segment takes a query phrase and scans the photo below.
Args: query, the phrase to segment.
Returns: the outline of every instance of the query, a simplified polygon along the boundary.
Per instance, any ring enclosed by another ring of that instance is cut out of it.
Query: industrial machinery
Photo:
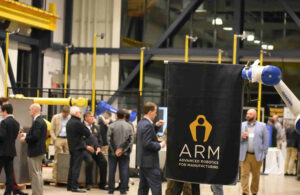
[[[95,116],[97,116],[104,112],[105,111],[111,112],[113,113],[117,113],[118,109],[111,106],[104,101],[99,101],[98,105],[95,112]],[[130,114],[130,121],[132,122],[136,119],[137,113],[136,111],[131,111]]]
[[[259,66],[259,60],[257,60],[250,66],[246,66],[242,71],[242,78],[248,80],[252,82],[256,82],[261,83],[265,85],[273,86],[281,97],[282,99],[289,108],[296,118],[295,122],[295,126],[298,133],[300,134],[300,102],[296,96],[293,93],[286,85],[281,79],[281,73],[280,69],[274,66]]]

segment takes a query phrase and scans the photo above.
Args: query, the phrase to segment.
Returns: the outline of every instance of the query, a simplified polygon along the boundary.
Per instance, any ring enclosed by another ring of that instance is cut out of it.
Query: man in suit
[[[259,189],[259,184],[260,170],[263,160],[266,156],[268,149],[268,138],[269,138],[267,129],[265,124],[261,122],[256,121],[256,110],[252,109],[248,109],[246,117],[246,121],[242,123],[241,133],[240,154],[241,176],[241,182],[243,195],[249,195],[249,176],[250,172],[252,173],[251,190],[252,195],[256,195]]]
[[[2,114],[3,119],[0,126],[0,174],[3,167],[4,167],[6,175],[6,189],[4,193],[5,195],[10,195],[13,189],[13,160],[16,155],[15,140],[17,138],[19,130],[19,124],[14,118],[12,114],[13,114],[13,108],[11,104],[6,104],[1,106]]]
[[[77,106],[73,106],[70,110],[71,118],[68,122],[66,127],[67,133],[67,138],[70,154],[70,164],[69,168],[68,177],[67,189],[68,191],[77,192],[81,193],[86,191],[79,189],[78,184],[78,180],[80,172],[82,161],[84,157],[84,151],[87,150],[92,153],[94,153],[94,148],[91,146],[87,146],[85,142],[84,137],[87,138],[91,135],[87,128],[86,128],[80,120],[81,116],[81,112],[79,108]]]
[[[156,134],[159,128],[157,127],[163,125],[163,121],[158,121],[154,129],[153,122],[157,114],[157,108],[156,104],[151,102],[147,102],[144,106],[144,116],[142,120],[138,122],[137,131],[137,165],[140,169],[140,180],[138,192],[138,195],[147,195],[149,191],[149,187],[150,187],[153,195],[161,195],[162,193],[161,182],[162,184],[161,177],[161,172],[159,166],[159,157],[158,153],[160,149],[166,146],[165,141],[159,143],[157,139]]]
[[[119,164],[120,179],[121,181],[119,189],[121,194],[125,194],[128,187],[128,174],[129,160],[131,149],[133,142],[133,128],[125,119],[127,111],[123,109],[119,109],[117,113],[117,120],[108,127],[107,139],[109,147],[109,157],[108,155],[109,163],[109,184],[108,191],[109,189],[109,194],[113,194],[115,186],[115,173],[117,164]]]
[[[23,192],[20,190],[18,185],[17,185],[15,176],[14,169],[12,169],[13,183],[13,194],[16,195],[28,195],[28,193]],[[8,98],[0,97],[0,124],[3,119],[3,117],[1,111],[1,106],[5,104],[6,104],[10,103],[8,101],[9,99]]]
[[[66,130],[66,125],[68,121],[71,117],[69,114],[70,110],[68,106],[63,106],[62,108],[62,112],[58,114],[54,115],[51,121],[50,135],[54,145],[55,151],[53,166],[52,175],[54,180],[56,180],[57,174],[57,158],[59,153],[69,153]]]
[[[100,132],[102,137],[103,143],[101,147],[102,153],[106,155],[108,154],[108,150],[107,135],[108,125],[112,123],[111,116],[112,118],[112,114],[110,112],[106,111],[104,113],[98,116],[98,123],[100,127]]]
[[[86,111],[83,117],[84,119],[84,124],[86,128],[90,131],[91,135],[90,137],[86,138],[86,145],[93,147],[95,151],[96,152],[92,153],[86,150],[84,153],[84,157],[86,164],[86,186],[87,190],[90,190],[92,183],[93,159],[95,161],[99,168],[100,174],[100,181],[99,188],[102,189],[107,190],[106,186],[107,170],[107,161],[103,154],[101,150],[101,147],[103,143],[101,134],[99,128],[95,123],[95,119],[93,113],[90,111]]]
[[[35,195],[42,195],[43,193],[43,189],[42,166],[42,161],[44,157],[44,154],[46,154],[46,144],[45,144],[47,133],[47,126],[42,116],[41,115],[41,107],[39,104],[35,103],[30,105],[29,109],[29,113],[30,115],[33,119],[33,123],[26,137],[23,132],[20,134],[21,138],[20,140],[27,143],[28,145],[28,162],[29,170],[31,170],[32,184],[32,194]]]

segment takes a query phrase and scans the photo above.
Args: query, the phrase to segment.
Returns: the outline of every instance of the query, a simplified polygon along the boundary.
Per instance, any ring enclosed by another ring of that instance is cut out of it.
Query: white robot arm
[[[297,130],[298,133],[300,133],[300,102],[298,99],[286,85],[281,79],[281,73],[280,69],[274,66],[258,66],[260,60],[256,60],[250,67],[245,67],[242,71],[242,78],[245,79],[249,80],[252,82],[257,82],[261,83],[265,85],[273,86],[281,97],[282,99],[289,108],[296,118],[295,122],[295,126]]]

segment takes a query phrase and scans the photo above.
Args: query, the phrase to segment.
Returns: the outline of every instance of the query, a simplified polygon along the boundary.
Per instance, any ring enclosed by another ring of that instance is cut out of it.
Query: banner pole
[[[189,48],[189,37],[187,34],[185,37],[185,58],[184,62],[188,62],[188,54],[189,50],[188,52]]]
[[[261,121],[261,99],[262,87],[262,83],[259,83],[258,95],[257,110],[257,121]],[[263,66],[263,50],[261,50],[260,53],[260,66]]]

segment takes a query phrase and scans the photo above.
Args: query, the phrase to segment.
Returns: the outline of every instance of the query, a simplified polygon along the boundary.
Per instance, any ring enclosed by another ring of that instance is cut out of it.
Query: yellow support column
[[[219,49],[218,52],[218,64],[221,64],[222,60],[222,56],[223,50]]]
[[[237,52],[237,38],[241,38],[242,41],[245,37],[243,34],[234,34],[234,38],[233,49],[233,64],[236,64],[237,58],[237,54],[236,56]]]
[[[95,92],[95,81],[96,65],[96,58],[97,52],[96,54],[97,38],[97,34],[94,34],[94,40],[93,55],[93,70],[92,85],[92,113],[95,114],[95,95],[96,97]]]
[[[141,48],[140,59],[140,77],[139,88],[140,96],[142,96],[143,86],[143,74],[144,58],[144,53],[145,47],[143,47]]]
[[[233,56],[233,64],[236,64],[236,60],[237,46],[237,34],[234,34],[234,41]]]
[[[257,121],[261,121],[261,97],[262,89],[262,85],[263,84],[259,83],[258,95],[257,110]],[[263,53],[264,53],[262,49],[260,52],[260,66],[264,65],[263,64]]]
[[[188,62],[188,57],[189,43],[189,37],[187,34],[185,37],[185,58],[184,62]]]
[[[69,53],[69,49],[70,48],[66,47],[65,56],[65,71],[64,86],[64,98],[66,98],[67,90],[67,85],[68,71],[68,61]]]
[[[7,84],[8,86],[7,81],[8,83],[7,79],[8,80],[7,76],[8,72],[8,57],[9,41],[9,32],[6,32],[6,46],[5,61],[5,97],[8,97]]]

